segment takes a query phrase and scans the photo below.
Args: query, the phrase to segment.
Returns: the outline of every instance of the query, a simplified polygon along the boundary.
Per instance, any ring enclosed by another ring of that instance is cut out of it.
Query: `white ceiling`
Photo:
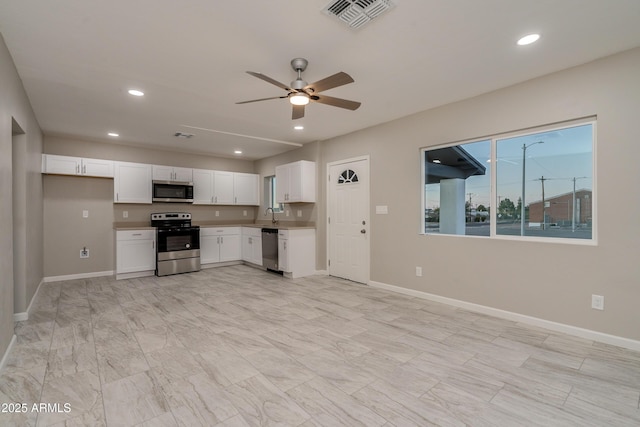
[[[243,158],[256,159],[271,156],[315,140],[323,140],[510,85],[640,45],[640,0],[394,0],[395,8],[356,31],[322,12],[329,0],[182,0],[123,0],[101,1],[73,0],[22,0],[0,2],[0,30],[12,55],[44,134],[180,150],[233,158],[233,149],[244,150]],[[314,103],[310,104],[303,119],[291,121],[291,107],[285,98],[236,106],[239,101],[287,94],[281,89],[249,75],[245,71],[261,72],[288,85],[296,76],[289,63],[296,56],[310,60],[303,78],[311,83],[342,70],[352,76],[355,83],[326,91],[327,95],[363,102],[356,112]],[[516,39],[531,32],[541,32],[541,41],[526,47],[516,46]],[[128,88],[139,88],[147,94],[141,99],[126,94]],[[189,140],[173,136],[178,130],[196,135]],[[293,124],[303,124],[306,130],[294,131]],[[111,130],[121,135],[116,139],[106,136]]]

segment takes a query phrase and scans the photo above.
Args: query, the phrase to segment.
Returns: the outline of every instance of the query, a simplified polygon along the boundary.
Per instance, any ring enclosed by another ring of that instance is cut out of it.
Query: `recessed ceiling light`
[[[298,125],[294,126],[294,129],[297,130],[303,130],[304,128],[305,127],[301,125]]]
[[[108,136],[115,137],[119,137],[119,134],[114,132],[110,132],[109,131]]]
[[[131,89],[127,91],[130,95],[137,96],[139,97],[144,96],[144,92],[135,89]]]
[[[541,35],[533,33],[535,34],[530,34],[525,36],[521,38],[517,41],[517,44],[522,46],[534,43],[535,42],[541,37],[539,36]]]
[[[242,151],[240,150],[235,150],[234,153],[237,154],[242,154]]]
[[[431,162],[438,164],[439,164],[442,162],[438,159],[433,159],[433,161]]]

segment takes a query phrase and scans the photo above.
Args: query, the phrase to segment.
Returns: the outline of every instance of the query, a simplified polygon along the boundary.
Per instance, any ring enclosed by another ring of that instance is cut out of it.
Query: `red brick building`
[[[571,225],[572,220],[573,206],[573,192],[563,194],[545,199],[545,205],[544,212],[546,219],[545,224]],[[590,224],[592,219],[592,190],[582,189],[575,192],[575,208],[576,214],[575,218],[576,224]],[[529,205],[529,221],[543,223],[543,205],[541,200],[533,202]]]

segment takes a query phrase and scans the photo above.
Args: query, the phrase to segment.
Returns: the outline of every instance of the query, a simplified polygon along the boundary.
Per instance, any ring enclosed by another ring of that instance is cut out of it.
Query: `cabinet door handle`
[[[80,172],[80,167],[77,163],[76,168],[76,174],[79,174]]]
[[[234,197],[234,203],[237,204],[237,197]]]
[[[133,233],[132,236],[140,236],[143,234],[139,233]]]
[[[217,237],[217,244],[220,244],[220,237]]]
[[[223,237],[219,238],[221,239],[221,244],[225,243],[224,242]]]

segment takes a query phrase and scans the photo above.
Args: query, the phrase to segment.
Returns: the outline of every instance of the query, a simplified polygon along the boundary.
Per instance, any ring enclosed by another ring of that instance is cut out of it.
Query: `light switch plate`
[[[215,216],[218,217],[220,216],[220,212],[216,210],[215,212]]]
[[[89,211],[87,210],[83,210],[82,212],[83,218],[88,218],[89,216]]]
[[[592,308],[595,309],[600,310],[604,310],[604,296],[592,294]]]
[[[123,218],[128,218],[128,211],[123,211]]]

